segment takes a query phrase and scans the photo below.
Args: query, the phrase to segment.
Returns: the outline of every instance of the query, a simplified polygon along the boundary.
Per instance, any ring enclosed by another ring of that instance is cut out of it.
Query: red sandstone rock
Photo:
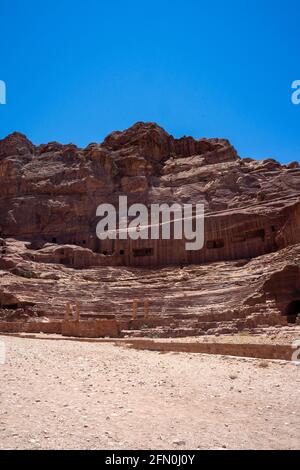
[[[33,304],[40,313],[50,317],[63,315],[66,300],[81,300],[86,315],[117,315],[125,330],[142,329],[143,334],[173,335],[202,334],[208,331],[233,331],[262,324],[280,324],[295,315],[300,297],[299,278],[300,220],[300,164],[281,165],[273,159],[258,161],[249,158],[241,159],[228,141],[221,139],[194,139],[190,137],[175,139],[154,123],[138,123],[123,132],[113,132],[100,144],[94,143],[83,149],[54,142],[36,147],[22,134],[15,133],[0,141],[0,279],[0,299],[2,309],[9,308],[7,300],[11,295],[18,309]],[[101,203],[116,203],[119,194],[127,194],[130,203],[203,203],[207,213],[204,251],[188,255],[178,242],[163,243],[159,240],[153,244],[153,257],[132,257],[133,244],[117,245],[101,244],[95,235],[97,221],[95,208]],[[130,323],[131,299],[150,297],[155,322],[149,327],[143,325],[143,318],[137,326]],[[175,268],[154,269],[156,265],[186,265],[185,269]],[[140,263],[141,269],[120,266]],[[145,271],[146,266],[154,268]]]

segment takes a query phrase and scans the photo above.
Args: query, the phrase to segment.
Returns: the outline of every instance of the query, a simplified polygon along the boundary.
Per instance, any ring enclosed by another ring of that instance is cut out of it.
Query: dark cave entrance
[[[287,318],[289,324],[296,324],[298,314],[300,318],[300,300],[294,300],[296,301],[292,301],[288,306],[286,310],[286,314]]]

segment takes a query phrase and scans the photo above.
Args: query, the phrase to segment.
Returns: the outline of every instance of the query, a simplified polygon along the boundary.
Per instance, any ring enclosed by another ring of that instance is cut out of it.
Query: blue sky
[[[0,138],[16,130],[24,133],[36,144],[53,140],[85,146],[90,142],[100,142],[111,131],[125,129],[137,121],[155,121],[176,137],[191,135],[195,137],[225,137],[231,140],[242,157],[275,158],[283,162],[300,159],[300,106],[291,104],[291,83],[300,78],[300,2],[291,0],[272,0],[158,1],[44,0],[0,0],[0,79],[7,83],[7,104],[0,107]]]

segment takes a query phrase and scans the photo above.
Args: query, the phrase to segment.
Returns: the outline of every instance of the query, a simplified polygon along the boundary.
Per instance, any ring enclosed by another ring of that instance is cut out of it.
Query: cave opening
[[[22,307],[20,306],[22,305],[15,303],[17,304],[13,304],[1,305],[2,308],[9,310],[16,310]]]
[[[299,315],[300,317],[300,300],[293,300],[288,306],[286,310],[286,314],[287,318],[289,324],[296,324],[298,316]]]
[[[219,249],[224,247],[225,245],[225,244],[223,239],[219,239],[217,240],[211,240],[207,241],[207,245],[206,245],[208,249]]]
[[[139,249],[134,249],[133,252],[133,256],[136,257],[141,257],[152,256],[153,254],[153,248],[141,248]]]

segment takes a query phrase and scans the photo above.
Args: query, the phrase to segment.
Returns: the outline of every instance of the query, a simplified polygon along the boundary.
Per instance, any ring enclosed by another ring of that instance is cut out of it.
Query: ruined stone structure
[[[127,320],[133,299],[150,298],[150,318],[156,315],[156,321],[163,329],[167,325],[157,319],[166,316],[165,308],[173,313],[174,328],[180,329],[177,316],[182,316],[185,323],[181,330],[206,331],[216,328],[217,319],[230,323],[230,329],[260,324],[281,324],[282,317],[292,323],[297,322],[300,311],[299,261],[300,231],[300,167],[297,161],[285,166],[272,159],[259,161],[240,157],[230,143],[223,139],[194,139],[190,137],[175,139],[154,123],[138,123],[123,132],[113,132],[100,144],[94,143],[83,149],[54,142],[36,147],[23,134],[15,133],[0,141],[0,309],[26,309],[25,318],[31,308],[38,315],[63,315],[66,301],[78,302],[69,281],[80,287],[80,299],[85,315],[119,315],[120,306]],[[185,240],[99,240],[96,236],[96,209],[100,203],[110,203],[117,207],[120,195],[128,196],[128,206],[134,203],[153,204],[203,204],[205,208],[205,232],[204,249],[196,251],[186,251]],[[146,284],[147,275],[144,268],[148,269],[149,277],[168,268],[174,274],[179,293],[167,277],[158,282],[160,288]],[[131,273],[133,267],[141,278],[141,287],[135,291]],[[214,296],[205,293],[202,271],[208,273],[208,292],[215,292]],[[231,294],[217,293],[232,279]],[[245,278],[252,272],[248,283],[239,278],[241,269]],[[197,321],[186,324],[188,311]],[[113,275],[119,279],[119,286],[112,287]],[[219,268],[219,278],[212,273]],[[191,290],[185,293],[188,284]],[[124,328],[133,328],[127,323]]]

